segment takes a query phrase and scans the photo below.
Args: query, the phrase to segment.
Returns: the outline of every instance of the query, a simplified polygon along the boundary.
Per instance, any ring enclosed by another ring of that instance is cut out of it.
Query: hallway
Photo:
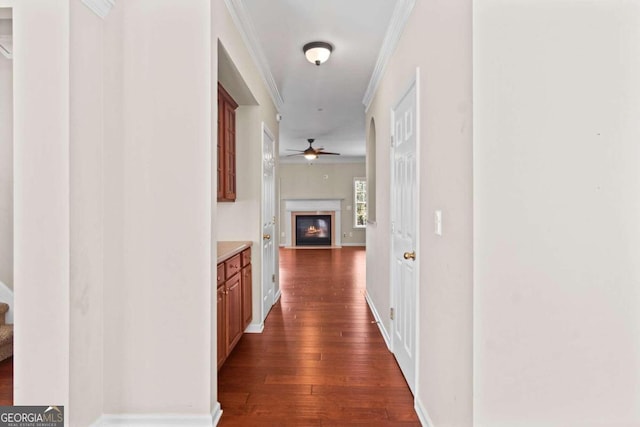
[[[337,250],[280,250],[280,282],[282,297],[269,313],[263,334],[245,334],[219,372],[219,398],[223,411],[221,426],[334,426],[339,425],[420,426],[413,405],[413,398],[392,355],[388,350],[365,301],[365,249],[358,247],[345,247]]]

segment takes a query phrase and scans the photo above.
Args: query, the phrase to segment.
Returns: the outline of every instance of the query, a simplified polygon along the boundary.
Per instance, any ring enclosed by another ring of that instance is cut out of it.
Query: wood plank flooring
[[[364,248],[346,248],[329,250],[281,250],[281,279],[282,297],[268,316],[263,334],[245,334],[219,373],[219,398],[224,412],[219,426],[336,426],[349,425],[386,426],[420,426],[413,408],[413,398],[392,355],[388,351],[364,300],[365,260]],[[0,362],[0,406],[12,405],[13,400],[13,358]]]
[[[365,248],[346,247],[341,249],[280,250],[281,299],[272,309],[265,323],[263,334],[245,334],[219,372],[219,399],[224,412],[219,426],[330,426],[353,425],[382,426],[420,426],[413,404],[413,398],[393,356],[388,350],[364,299],[365,279]]]

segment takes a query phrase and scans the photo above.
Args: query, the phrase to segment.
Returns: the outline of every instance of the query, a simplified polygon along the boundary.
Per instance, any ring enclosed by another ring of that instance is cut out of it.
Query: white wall
[[[237,169],[236,184],[236,201],[232,203],[217,203],[218,219],[217,225],[218,231],[218,239],[222,241],[252,241],[252,304],[253,310],[252,325],[261,325],[263,320],[262,315],[262,276],[261,272],[262,260],[261,238],[262,234],[262,209],[261,205],[262,189],[261,185],[262,175],[261,119],[259,106],[240,106],[236,111],[236,165]]]
[[[14,279],[15,301],[14,372],[14,404],[19,405],[38,405],[49,402],[67,406],[69,402],[69,267],[70,263],[69,248],[70,231],[69,220],[69,27],[69,1],[21,0],[14,4],[14,200]]]
[[[213,4],[214,10],[214,39],[219,39],[249,92],[258,104],[257,106],[240,106],[236,113],[237,193],[236,203],[217,203],[217,240],[245,240],[253,242],[252,257],[253,307],[253,316],[252,325],[256,326],[261,324],[262,264],[261,244],[262,240],[261,218],[262,178],[261,174],[262,160],[262,123],[264,122],[275,137],[275,150],[278,151],[278,123],[276,119],[276,109],[256,65],[251,56],[223,0],[215,0]],[[214,43],[215,70],[214,81],[217,81],[217,43]],[[213,99],[217,99],[217,86],[214,85]],[[214,165],[217,160],[217,151],[214,156]],[[217,126],[213,134],[217,136]],[[276,276],[276,286],[280,282]],[[214,111],[217,116],[217,103]],[[278,255],[276,251],[276,264]]]
[[[511,2],[499,0],[476,0],[474,14],[474,62],[475,324],[475,426],[547,426],[640,426],[640,167],[640,125],[640,3],[627,1],[585,2],[566,0]]]
[[[377,224],[367,227],[367,293],[382,318],[385,329],[390,332],[389,310],[390,292],[390,200],[389,155],[390,111],[404,93],[415,76],[416,67],[420,67],[420,160],[420,244],[417,256],[420,272],[419,295],[419,349],[416,403],[426,422],[429,417],[436,427],[472,426],[472,265],[472,150],[471,115],[472,101],[471,0],[442,1],[417,1],[408,22],[368,111],[366,123],[373,117],[376,125]],[[433,234],[434,210],[441,210],[443,217],[443,236]]]
[[[236,186],[236,201],[232,203],[226,202],[217,203],[218,215],[218,239],[223,240],[248,240],[258,244],[258,236],[262,234],[261,225],[261,169],[262,165],[261,158],[262,149],[261,145],[260,108],[256,106],[240,106],[236,111],[236,162],[237,167]],[[259,246],[253,249],[258,250]],[[260,265],[259,261],[256,265]]]
[[[323,159],[319,159],[310,164],[280,164],[280,189],[281,193],[280,208],[280,216],[281,232],[285,231],[284,226],[287,213],[284,207],[284,199],[343,199],[341,209],[341,231],[347,235],[340,238],[343,245],[366,245],[366,230],[362,228],[354,228],[354,189],[353,178],[358,177],[365,178],[366,170],[365,163],[323,163]],[[285,239],[281,233],[279,241],[281,245],[285,245]]]
[[[105,196],[105,244],[105,269],[113,268],[105,281],[105,335],[104,410],[108,413],[131,414],[209,414],[214,403],[211,394],[211,368],[214,315],[211,305],[212,280],[211,225],[212,206],[211,147],[212,110],[211,103],[211,3],[205,0],[185,2],[178,0],[129,0],[118,3],[107,21],[105,62],[121,68],[105,79],[106,111],[107,124],[105,138],[105,182],[110,182]]]
[[[121,318],[124,307],[133,308],[120,294],[125,277],[124,262],[125,247],[123,230],[125,222],[124,199],[125,180],[123,168],[125,154],[123,109],[124,101],[123,33],[124,29],[124,3],[120,2],[111,11],[103,25],[104,53],[103,85],[104,101],[103,123],[104,131],[103,139],[104,197],[103,203],[104,215],[104,272],[103,307],[114,307],[114,310],[104,310],[103,315],[104,331],[103,354],[104,367],[103,412],[110,413],[118,413],[124,404],[114,399],[113,394],[117,393],[123,381],[118,371],[119,365],[124,363],[123,331],[126,327]]]
[[[0,281],[13,290],[13,80],[12,61],[0,55],[0,112]]]
[[[71,2],[70,7],[70,47],[71,51],[70,66],[70,222],[71,226],[70,255],[70,401],[66,410],[70,425],[85,426],[89,425],[102,414],[103,394],[103,276],[103,133],[103,21],[80,2]]]

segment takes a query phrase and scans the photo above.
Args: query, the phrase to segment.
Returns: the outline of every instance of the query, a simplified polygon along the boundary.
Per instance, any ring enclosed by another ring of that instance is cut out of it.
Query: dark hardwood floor
[[[394,358],[387,348],[364,299],[365,279],[365,249],[345,247],[341,249],[280,250],[280,274],[282,297],[269,313],[263,334],[245,334],[219,372],[219,399],[224,413],[219,426],[329,426],[352,425],[383,426],[420,426],[413,405],[413,398]]]
[[[13,403],[13,356],[0,362],[0,406],[11,406]]]
[[[364,248],[345,248],[330,250],[281,250],[281,299],[272,309],[262,334],[245,334],[219,373],[219,398],[224,412],[219,426],[333,426],[352,425],[383,426],[420,426],[413,407],[413,398],[392,355],[388,351],[364,299],[365,261]],[[13,358],[0,362],[0,406],[12,405],[13,400]]]

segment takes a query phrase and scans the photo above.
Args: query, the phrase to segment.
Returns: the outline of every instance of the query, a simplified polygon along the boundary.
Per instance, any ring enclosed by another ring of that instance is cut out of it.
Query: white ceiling
[[[281,111],[283,118],[280,124],[280,155],[292,154],[287,149],[304,150],[308,146],[306,138],[316,138],[315,147],[323,147],[328,151],[339,152],[342,156],[325,156],[316,161],[329,162],[352,160],[365,160],[365,110],[363,98],[368,85],[397,0],[242,0],[258,40],[259,48],[263,53],[278,90],[284,102]],[[319,66],[309,63],[302,52],[303,45],[312,41],[327,41],[335,47],[328,62]],[[306,161],[301,157],[290,157],[283,160]]]

